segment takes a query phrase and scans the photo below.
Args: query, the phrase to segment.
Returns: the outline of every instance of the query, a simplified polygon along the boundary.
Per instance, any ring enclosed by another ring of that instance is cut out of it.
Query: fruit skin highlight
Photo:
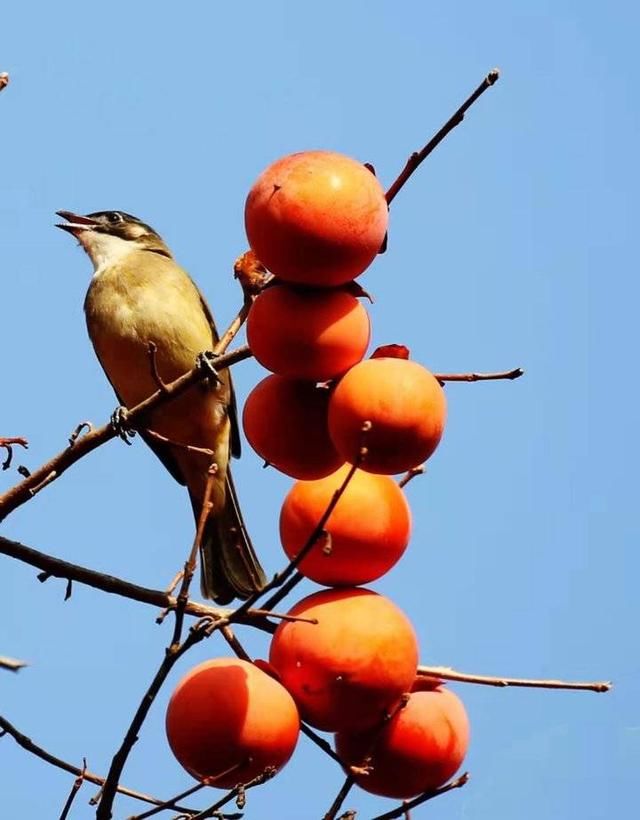
[[[250,311],[247,322],[247,338],[255,358],[267,369],[280,375],[317,382],[329,380],[341,375],[364,357],[370,340],[370,321],[367,311],[357,299],[345,290],[305,290],[283,285],[269,287],[255,299]]]
[[[230,789],[259,775],[268,767],[281,768],[291,757],[298,739],[300,722],[297,709],[291,696],[280,683],[253,664],[234,658],[217,658],[196,666],[181,679],[171,697],[166,714],[166,732],[171,749],[182,766],[194,777],[216,787]]]
[[[460,699],[446,687],[439,686],[430,690],[413,692],[404,708],[400,709],[379,732],[372,730],[356,734],[340,733],[335,736],[336,750],[346,768],[352,765],[361,766],[366,758],[370,756],[371,772],[355,776],[356,783],[365,790],[374,794],[399,799],[408,799],[444,785],[459,768],[467,752],[469,741],[469,723],[465,709]]]
[[[444,431],[447,407],[443,389],[431,372],[416,362],[398,358],[371,358],[352,367],[339,382],[333,392],[329,406],[329,431],[335,447],[347,462],[354,462],[362,445],[367,447],[366,457],[359,466],[364,470],[374,473],[395,474],[409,470],[427,460],[437,448]],[[365,421],[371,422],[371,430],[363,436],[362,429]]]
[[[267,268],[279,278],[293,283],[326,287],[343,284],[357,277],[369,266],[380,250],[388,227],[388,208],[383,189],[374,175],[363,165],[350,157],[330,151],[307,151],[286,156],[273,163],[259,176],[249,193],[245,206],[245,229],[252,249]]]
[[[290,614],[316,620],[317,624],[298,621],[281,623],[272,637],[269,660],[298,705],[302,719],[319,729],[330,731],[358,730],[378,724],[388,710],[393,708],[404,692],[409,691],[415,677],[418,657],[418,644],[412,625],[404,613],[387,598],[363,588],[348,588],[321,591],[301,600],[290,610]]]
[[[353,586],[371,582],[382,576],[396,564],[406,549],[411,534],[411,513],[404,494],[395,481],[388,476],[372,474],[357,469],[324,527],[331,537],[330,545],[322,538],[302,561],[298,568],[301,573],[315,582],[329,586]],[[329,504],[336,490],[341,486],[349,471],[349,465],[344,465],[331,475],[316,481],[299,481],[292,487],[285,499],[280,516],[280,538],[287,556],[292,559],[307,541]],[[331,549],[328,554],[324,551],[327,546]]]

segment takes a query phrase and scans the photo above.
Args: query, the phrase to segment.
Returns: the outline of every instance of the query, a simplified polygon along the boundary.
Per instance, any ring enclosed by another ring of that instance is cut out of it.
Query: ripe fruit
[[[178,684],[169,703],[166,716],[166,732],[173,753],[184,768],[199,780],[209,779],[209,785],[227,789],[256,777],[268,767],[280,768],[288,761],[294,750],[299,735],[299,718],[295,703],[282,685],[253,664],[233,658],[218,658],[195,666]]]
[[[443,389],[433,375],[418,363],[399,358],[374,358],[359,363],[349,370],[336,386],[329,404],[329,426],[330,434],[336,448],[346,461],[354,462],[363,443],[367,448],[367,455],[361,466],[363,470],[375,473],[394,474],[408,470],[429,458],[436,448],[443,433],[446,417],[446,399]],[[371,422],[371,428],[363,438],[362,428],[365,421]]]
[[[388,209],[383,189],[377,179],[364,165],[344,155],[327,151],[307,151],[286,156],[273,163],[259,177],[249,193],[245,207],[245,225],[249,243],[259,258],[272,273],[288,282],[326,287],[343,284],[355,278],[369,266],[381,248],[388,225]]]
[[[408,691],[415,677],[418,655],[417,639],[408,618],[390,600],[367,589],[349,588],[321,591],[302,600],[293,607],[289,614],[317,620],[317,624],[305,622],[281,622],[273,636],[269,660],[298,705],[302,718],[317,728],[328,731],[357,730],[377,724],[387,710],[393,707],[403,692]]]
[[[299,569],[302,574],[318,583],[326,585],[356,585],[370,582],[384,575],[400,558],[408,544],[411,528],[411,516],[409,506],[402,491],[392,478],[356,470],[324,528],[331,535],[330,552],[325,553],[326,541],[320,540],[300,564]],[[330,502],[333,495],[343,482],[350,468],[346,464],[331,475],[316,481],[299,481],[292,488],[285,499],[280,516],[280,534],[282,545],[289,558],[293,558],[307,541]]]
[[[329,391],[309,382],[299,381],[276,375],[270,375],[259,383],[248,396],[243,409],[243,428],[250,445],[265,461],[287,475],[300,479],[317,479],[334,472],[343,462],[330,440],[328,429],[328,411]]]
[[[315,381],[325,381],[340,375],[362,359],[368,346],[370,334],[370,321],[366,310],[354,296],[344,290],[303,290],[284,285],[269,287],[257,297],[250,310],[247,323],[247,337],[253,353],[258,361],[269,370],[284,376]]]
[[[355,734],[341,733],[336,735],[336,749],[345,767],[362,765],[369,755],[371,770],[368,774],[358,774],[355,779],[362,788],[374,794],[405,800],[441,786],[457,771],[467,752],[469,740],[469,723],[463,704],[454,693],[442,686],[429,691],[420,691],[412,693],[406,706],[398,711],[380,731],[372,730]]]

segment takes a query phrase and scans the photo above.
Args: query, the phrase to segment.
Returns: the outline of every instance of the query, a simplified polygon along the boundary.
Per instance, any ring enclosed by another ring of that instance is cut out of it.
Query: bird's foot
[[[131,441],[129,439],[135,437],[136,431],[128,424],[128,416],[129,414],[127,408],[119,405],[113,413],[110,420],[111,425],[117,436],[123,440],[127,445],[131,445]]]
[[[209,351],[205,351],[197,355],[196,362],[196,367],[204,374],[205,374],[217,384],[220,380],[218,373],[213,364],[217,358],[213,352]]]

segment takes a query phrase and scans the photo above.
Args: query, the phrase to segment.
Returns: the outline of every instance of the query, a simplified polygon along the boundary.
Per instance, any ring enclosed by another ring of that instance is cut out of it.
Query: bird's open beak
[[[93,230],[99,225],[97,221],[88,217],[76,214],[71,211],[60,210],[55,213],[68,221],[65,223],[57,223],[56,226],[69,232],[74,235],[82,231],[89,230]]]

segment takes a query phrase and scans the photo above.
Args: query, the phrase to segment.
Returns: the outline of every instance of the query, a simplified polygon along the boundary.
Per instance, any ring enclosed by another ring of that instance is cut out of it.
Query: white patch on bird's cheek
[[[94,266],[94,277],[99,276],[103,270],[112,266],[134,250],[131,241],[112,235],[93,231],[82,231],[77,238],[91,259]]]

